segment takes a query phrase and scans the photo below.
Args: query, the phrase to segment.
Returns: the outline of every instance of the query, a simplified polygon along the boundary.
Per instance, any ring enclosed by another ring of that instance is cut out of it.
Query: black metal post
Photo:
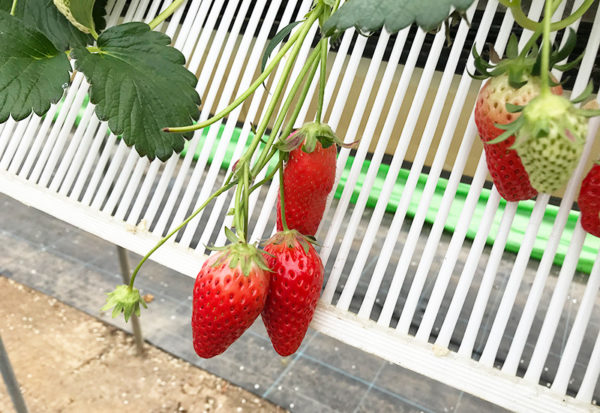
[[[17,381],[1,337],[0,335],[0,372],[6,385],[7,390],[11,398],[17,413],[27,413],[28,411],[18,383]]]

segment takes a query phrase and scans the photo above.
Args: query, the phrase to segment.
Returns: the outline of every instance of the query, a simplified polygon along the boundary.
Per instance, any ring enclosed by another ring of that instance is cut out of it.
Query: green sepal
[[[139,317],[141,313],[140,303],[144,308],[148,308],[146,304],[137,288],[131,288],[127,285],[119,285],[111,292],[106,294],[108,295],[106,304],[102,307],[101,311],[107,311],[113,308],[112,314],[112,318],[116,318],[122,312],[127,323],[132,314],[134,314]]]
[[[304,140],[304,136],[297,131],[294,132],[284,139],[280,139],[275,145],[280,152],[280,154],[287,154],[297,148],[302,144]]]
[[[495,124],[495,127],[506,131],[500,135],[496,138],[485,143],[487,144],[496,144],[504,141],[510,137],[510,136],[514,135],[516,131],[520,129],[524,122],[523,117],[519,117],[514,121],[508,124]]]
[[[507,112],[512,113],[517,113],[521,112],[524,108],[525,107],[521,105],[517,105],[510,103],[506,103],[505,107],[506,107]]]
[[[284,244],[289,248],[293,248],[297,245],[300,245],[306,254],[308,254],[310,250],[310,245],[317,245],[316,240],[313,236],[309,236],[302,234],[296,230],[286,230],[278,232],[270,238],[263,243],[265,244],[280,245]]]
[[[245,276],[249,276],[250,273],[255,266],[266,271],[271,271],[264,260],[262,255],[264,251],[258,249],[255,245],[249,244],[238,239],[233,235],[237,241],[222,247],[211,247],[208,249],[217,251],[217,255],[216,258],[212,264],[213,267],[217,267],[226,263],[230,269],[234,269],[239,268]]]
[[[517,58],[519,54],[518,49],[518,40],[515,34],[513,33],[509,36],[509,40],[506,47],[506,55],[509,59],[513,59]]]
[[[586,87],[582,92],[580,95],[575,98],[571,99],[572,104],[573,103],[580,103],[586,100],[591,94],[593,90],[593,82],[590,81]]]
[[[564,72],[572,69],[578,66],[584,56],[584,52],[577,57],[577,58],[572,61],[565,64],[560,65],[558,64],[554,65],[555,68],[559,70]]]
[[[568,58],[571,54],[575,48],[577,40],[576,32],[570,27],[567,34],[567,39],[565,43],[562,48],[557,49],[554,53],[551,53],[550,58],[550,67],[559,67],[556,64]],[[579,61],[581,59],[578,57]]]
[[[518,52],[518,42],[516,36],[512,33],[506,48],[506,58],[496,63],[496,56],[492,46],[490,46],[490,61],[497,64],[490,64],[478,54],[474,45],[472,52],[476,72],[470,75],[474,78],[480,80],[490,77],[495,77],[505,73],[508,73],[509,83],[513,88],[518,89],[527,83],[529,76],[539,76],[541,69],[541,55],[537,44],[532,45],[529,50]],[[576,44],[576,37],[575,32],[571,30],[563,47],[553,46],[550,59],[549,69],[556,68],[562,71],[568,70],[578,65],[582,57],[581,55],[571,62],[561,65],[557,64],[570,56]]]
[[[335,134],[329,125],[316,122],[306,123],[298,132],[304,137],[304,143],[302,147],[302,150],[307,153],[311,153],[315,150],[317,141],[320,142],[322,147],[326,148],[334,144],[336,140]]]
[[[508,71],[508,81],[510,86],[516,89],[520,88],[528,83],[527,77],[523,68],[519,67],[516,67]]]
[[[231,243],[235,243],[240,241],[240,240],[237,236],[230,228],[226,227],[225,226],[224,230],[226,237]]]
[[[577,113],[585,117],[591,117],[600,116],[600,110],[586,109],[579,109],[578,108]]]

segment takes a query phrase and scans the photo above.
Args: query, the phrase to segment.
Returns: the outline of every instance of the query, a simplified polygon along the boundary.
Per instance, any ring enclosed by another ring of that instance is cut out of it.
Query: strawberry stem
[[[255,177],[266,165],[270,159],[277,151],[273,151],[269,152],[291,105],[296,96],[298,90],[302,84],[308,71],[312,69],[305,83],[305,88],[310,87],[311,81],[318,66],[318,59],[320,44],[311,53],[306,61],[290,91],[286,100],[282,106],[280,112],[272,129],[268,140],[253,168],[251,176]],[[296,120],[300,110],[305,100],[307,93],[302,93],[299,98],[294,112],[291,118],[293,124]],[[285,128],[281,135],[281,139],[285,139],[291,131],[291,126],[290,129]]]
[[[249,219],[249,205],[250,183],[250,174],[249,163],[244,164],[243,177],[243,189],[242,193],[243,199],[243,221],[244,227],[243,234],[245,235],[247,234]],[[246,243],[249,240],[245,237],[243,239]]]
[[[145,261],[169,239],[186,225],[202,211],[211,201],[237,184],[237,180],[235,180],[223,186],[212,194],[202,205],[187,218],[177,227],[159,241],[140,261],[133,271],[129,284],[129,289],[133,290],[135,280],[138,273]]]
[[[327,68],[327,56],[328,52],[327,48],[328,40],[329,39],[325,38],[321,40],[325,42],[320,44],[321,55],[320,58],[320,85],[318,99],[318,104],[316,118],[316,123],[321,123],[324,101],[325,90],[326,86]]]
[[[18,0],[13,0],[11,9],[10,14],[11,16],[15,16]]]
[[[551,24],[551,31],[561,30],[567,27],[572,24],[580,18],[581,18],[594,2],[596,0],[586,0],[575,12],[559,22],[555,22]],[[556,0],[556,9],[562,0]]]
[[[153,30],[160,24],[169,17],[176,11],[179,6],[185,2],[185,0],[174,0],[165,10],[156,17],[148,24],[152,30]]]
[[[308,33],[313,23],[317,20],[322,8],[319,4],[311,13],[302,28],[300,38],[303,39],[295,45],[284,67],[281,79],[278,83],[268,106],[254,138],[250,146],[240,160],[246,162],[250,161],[264,134],[268,126],[276,106],[282,93],[297,56]],[[270,140],[271,141],[276,132],[272,130]]]
[[[249,88],[233,102],[220,112],[208,120],[193,125],[181,127],[167,127],[162,130],[166,132],[179,133],[183,133],[192,131],[202,129],[222,119],[230,113],[241,104],[260,87],[266,79],[290,49],[299,40],[300,46],[314,20],[308,19],[290,38],[261,74]]]
[[[539,23],[528,18],[523,11],[521,7],[521,0],[500,0],[501,4],[510,9],[514,19],[517,24],[526,29],[533,31],[535,31]]]
[[[541,82],[541,88],[540,95],[548,95],[552,92],[550,91],[549,76],[550,47],[550,37],[551,27],[550,29],[552,14],[552,0],[546,0],[544,9],[543,28],[542,53],[540,78]]]
[[[254,184],[250,189],[250,193],[254,192],[255,190],[259,188],[263,185],[272,180],[274,176],[278,171],[280,167],[280,163],[278,162],[276,167],[265,176],[262,180],[257,183]],[[272,154],[278,153],[278,150],[274,149],[273,148]],[[269,154],[269,159],[271,159],[273,155]]]
[[[279,178],[280,188],[279,186],[280,198],[281,219],[283,231],[288,231],[289,229],[287,225],[285,214],[285,203],[284,188],[283,165],[283,157],[280,157],[279,166]]]
[[[242,220],[243,220],[242,216],[243,212],[242,203],[242,199],[243,183],[237,185],[235,193],[234,204],[234,225],[237,235],[239,239],[246,239],[245,232],[245,228],[243,223],[242,225]]]

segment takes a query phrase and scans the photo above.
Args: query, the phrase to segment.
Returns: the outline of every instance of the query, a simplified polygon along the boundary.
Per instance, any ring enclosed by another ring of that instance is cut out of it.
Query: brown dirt
[[[52,298],[0,276],[0,332],[30,411],[35,412],[234,412],[283,412],[284,410],[250,393],[147,344],[144,358],[136,356],[132,337]],[[0,412],[13,412],[12,403],[0,378]]]

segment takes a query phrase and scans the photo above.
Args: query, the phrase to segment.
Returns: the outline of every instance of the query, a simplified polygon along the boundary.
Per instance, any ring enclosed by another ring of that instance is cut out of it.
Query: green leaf
[[[281,43],[291,32],[293,28],[302,21],[297,21],[291,23],[279,31],[270,41],[267,46],[263,55],[261,67],[261,72],[263,72],[267,64],[269,58],[271,54],[277,45]]]
[[[162,132],[162,128],[169,126],[186,126],[198,119],[200,98],[195,89],[197,78],[183,66],[186,58],[176,49],[169,46],[171,39],[162,33],[152,31],[148,25],[143,23],[127,23],[107,29],[96,41],[100,53],[91,53],[85,48],[75,48],[71,54],[76,60],[75,65],[77,70],[83,72],[91,86],[90,99],[96,106],[96,114],[102,120],[107,121],[112,132],[116,134],[122,134],[126,144],[135,147],[140,156],[146,156],[151,160],[157,157],[165,162],[174,151],[179,152],[184,148],[184,138],[190,139],[194,133],[179,134]]]
[[[378,30],[385,26],[388,32],[393,34],[415,23],[428,32],[436,28],[449,17],[451,7],[455,7],[459,11],[465,11],[475,0],[349,0],[325,22],[323,29],[327,36],[354,27],[361,33],[370,33]]]
[[[54,45],[58,50],[63,51],[80,46],[84,46],[94,43],[93,37],[82,32],[75,28],[57,8],[54,4],[52,0],[21,0],[17,2],[16,17],[21,18],[24,23],[41,32],[52,41]],[[94,18],[97,31],[102,30],[106,24],[104,19],[107,0],[96,0],[94,7]],[[0,10],[10,11],[12,4],[12,0],[0,0]]]
[[[85,33],[95,34],[96,31],[93,13],[95,0],[53,0],[56,7],[76,28]]]
[[[24,25],[20,19],[0,9],[0,76],[0,123],[5,122],[10,115],[16,120],[22,120],[31,114],[32,110],[40,116],[47,112],[51,104],[59,101],[64,91],[63,86],[69,82],[71,66],[66,55],[56,49],[49,39],[39,32]]]

